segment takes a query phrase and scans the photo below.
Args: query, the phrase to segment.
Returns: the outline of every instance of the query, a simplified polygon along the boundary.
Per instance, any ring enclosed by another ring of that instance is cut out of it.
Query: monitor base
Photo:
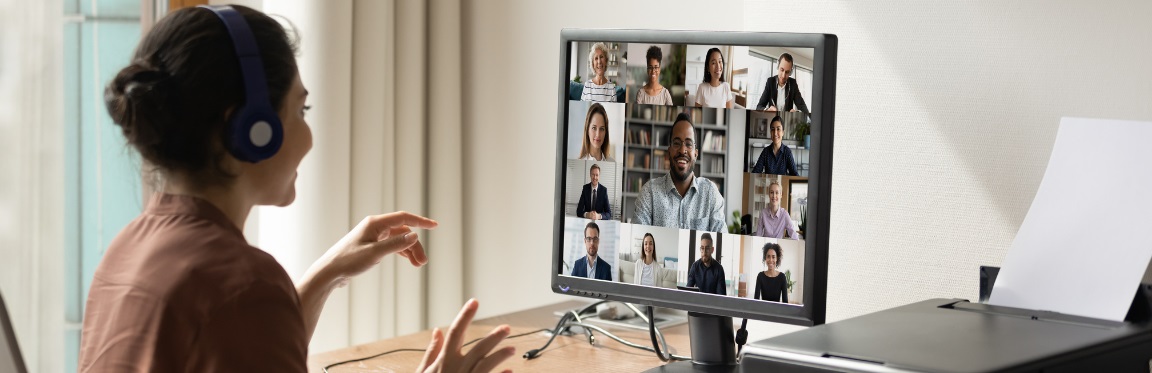
[[[688,317],[690,340],[693,361],[682,361],[674,362],[648,370],[647,372],[663,372],[667,373],[692,372],[722,373],[735,372],[739,370],[736,359],[733,323],[733,318],[726,316],[719,316],[693,312],[689,312]]]
[[[647,370],[646,373],[733,373],[739,371],[739,365],[702,365],[687,361],[677,361]]]

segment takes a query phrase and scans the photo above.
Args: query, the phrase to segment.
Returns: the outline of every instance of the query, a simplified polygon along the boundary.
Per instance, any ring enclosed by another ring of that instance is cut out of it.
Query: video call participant
[[[599,179],[601,168],[597,165],[593,164],[590,168],[589,174],[591,182],[583,186],[577,207],[577,215],[586,219],[599,220],[606,220],[611,219],[611,208],[608,196],[608,191],[606,187],[599,183]]]
[[[711,233],[704,233],[701,237],[699,247],[700,259],[691,264],[688,275],[687,287],[698,287],[702,293],[706,293],[722,295],[726,295],[726,290],[725,273],[723,267],[711,256],[715,249],[712,238]]]
[[[788,303],[787,285],[787,279],[785,275],[778,271],[779,264],[782,259],[782,249],[779,244],[768,242],[763,247],[763,261],[767,269],[757,274],[755,287],[754,298],[769,301]]]
[[[771,119],[770,125],[771,129],[770,133],[772,144],[764,149],[759,156],[756,163],[753,168],[752,173],[760,173],[795,176],[798,176],[792,152],[790,148],[782,143],[783,131],[783,125],[781,116],[776,116]]]
[[[661,268],[655,258],[655,245],[654,236],[650,233],[645,233],[643,237],[641,258],[635,262],[634,283],[637,284],[651,286],[656,286],[656,274]]]
[[[606,110],[602,104],[598,103],[591,104],[587,113],[584,127],[582,145],[578,159],[583,160],[606,161],[611,162],[613,161],[608,128],[609,122]]]
[[[720,49],[716,48],[710,48],[706,55],[706,62],[703,83],[697,86],[696,99],[695,105],[699,107],[722,108],[733,108],[734,102],[734,97],[729,84],[724,80],[723,72],[725,61]]]
[[[608,81],[605,75],[608,63],[608,48],[603,42],[598,42],[593,44],[589,53],[588,61],[593,77],[584,83],[581,95],[581,101],[616,102],[616,88],[615,83]]]
[[[673,124],[670,144],[665,154],[665,159],[670,161],[669,174],[651,179],[642,186],[636,208],[635,224],[639,224],[681,229],[693,229],[705,231],[719,232],[725,230],[724,199],[714,183],[702,177],[694,176],[694,167],[698,154],[696,147],[694,127],[689,116],[682,112]]]
[[[761,98],[757,105],[757,110],[780,111],[801,111],[805,113],[809,112],[795,79],[790,77],[793,70],[793,57],[788,53],[783,53],[778,60],[778,74],[768,79]]]
[[[648,80],[637,93],[636,104],[668,105],[674,105],[671,95],[668,89],[662,86],[659,82],[661,72],[662,50],[657,46],[652,46],[647,50],[646,59],[647,66],[646,69]]]
[[[224,371],[307,372],[308,346],[329,295],[354,277],[376,266],[386,256],[399,255],[418,268],[429,261],[414,229],[436,228],[436,221],[404,212],[368,216],[318,258],[295,282],[273,256],[247,242],[243,233],[246,219],[256,205],[287,206],[295,201],[297,168],[312,146],[312,131],[327,131],[327,126],[310,127],[305,116],[308,93],[297,68],[295,32],[287,32],[279,21],[251,8],[238,6],[209,8],[189,7],[173,10],[153,25],[141,39],[129,63],[112,78],[102,95],[109,115],[155,180],[155,191],[140,214],[110,242],[93,276],[86,303],[76,372],[181,372]],[[448,333],[437,329],[417,371],[489,371],[514,354],[514,347],[494,347],[511,332],[507,325],[495,329],[471,350],[461,351],[467,327],[478,309],[475,300],[466,303]],[[269,111],[259,119],[278,121],[279,149],[262,154],[249,134],[229,145],[227,134],[256,125],[254,121],[228,117],[261,106]],[[243,70],[236,54],[244,55],[263,71]],[[251,47],[234,48],[237,39],[254,41]],[[261,81],[245,89],[245,78]]]
[[[799,239],[797,232],[796,232],[789,214],[785,209],[781,208],[782,187],[778,182],[773,181],[768,188],[769,206],[761,210],[760,217],[755,234],[758,236],[776,238],[785,238],[785,232],[788,239]]]
[[[584,239],[587,255],[577,260],[574,265],[571,275],[576,277],[580,277],[611,281],[612,272],[611,265],[597,256],[600,237],[600,230],[598,225],[594,222],[589,222],[584,231]]]

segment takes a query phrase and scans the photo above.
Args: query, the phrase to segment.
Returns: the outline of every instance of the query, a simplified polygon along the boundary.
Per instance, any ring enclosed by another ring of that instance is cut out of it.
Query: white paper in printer
[[[1036,195],[997,277],[988,304],[1062,313],[1123,322],[1152,254],[1152,123],[1113,120],[1062,118],[1048,166]]]

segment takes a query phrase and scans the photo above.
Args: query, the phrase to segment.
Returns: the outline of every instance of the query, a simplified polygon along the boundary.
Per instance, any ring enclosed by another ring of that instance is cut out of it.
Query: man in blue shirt
[[[572,270],[571,276],[590,278],[601,280],[612,281],[612,270],[610,265],[605,261],[597,256],[600,236],[599,226],[594,222],[589,222],[584,231],[584,239],[587,256],[581,258],[576,261]]]
[[[712,256],[714,249],[712,236],[708,233],[704,233],[701,237],[700,242],[700,259],[691,264],[688,275],[687,287],[698,287],[701,292],[722,295],[726,295],[726,290],[725,273],[723,268]]]
[[[725,201],[717,186],[711,181],[694,174],[695,163],[699,154],[697,147],[695,129],[690,116],[682,112],[676,119],[671,130],[669,146],[664,158],[669,161],[669,171],[667,175],[653,178],[642,186],[636,206],[635,219],[631,223],[681,229],[692,229],[717,232],[727,229],[724,211]]]

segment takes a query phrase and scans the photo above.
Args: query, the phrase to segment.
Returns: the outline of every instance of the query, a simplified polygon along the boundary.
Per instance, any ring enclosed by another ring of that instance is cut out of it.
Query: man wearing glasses
[[[598,225],[594,222],[589,222],[584,231],[584,239],[587,255],[577,260],[573,267],[571,275],[577,277],[591,278],[601,280],[612,281],[612,272],[611,265],[597,256],[600,236],[600,230]]]
[[[788,53],[783,53],[778,60],[778,74],[768,79],[760,100],[757,105],[757,110],[780,111],[801,111],[805,113],[810,113],[800,92],[795,78],[790,77],[793,71],[793,57]]]
[[[711,234],[705,233],[701,236],[699,250],[700,259],[691,264],[688,275],[687,286],[700,288],[700,292],[721,295],[726,295],[725,273],[723,268],[712,256],[715,249]]]
[[[670,162],[668,175],[655,178],[645,183],[641,189],[636,208],[636,220],[632,223],[681,229],[691,229],[715,232],[723,232],[726,225],[724,215],[724,199],[715,184],[709,180],[694,175],[694,168],[698,153],[695,142],[695,132],[691,119],[687,114],[681,113],[673,124],[670,143],[664,158]]]

